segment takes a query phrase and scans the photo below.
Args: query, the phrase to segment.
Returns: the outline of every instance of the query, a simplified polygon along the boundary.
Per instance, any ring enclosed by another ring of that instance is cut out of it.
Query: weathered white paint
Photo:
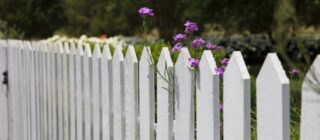
[[[100,101],[100,82],[99,78],[100,72],[99,66],[100,68],[100,62],[101,52],[99,44],[95,44],[95,45],[91,61],[91,72],[90,70],[91,76],[91,85],[92,103],[92,113],[93,131],[93,139],[91,140],[100,140]]]
[[[320,55],[318,55],[312,65],[310,69],[307,73],[303,81],[302,90],[302,100],[301,121],[301,132],[300,136],[301,140],[316,140],[320,139],[320,109],[319,111],[320,103]]]
[[[57,105],[58,89],[58,66],[57,68],[58,62],[58,56],[59,58],[58,49],[58,44],[55,43],[53,47],[53,52],[51,56],[52,66],[52,140],[57,140],[58,138],[58,114],[57,109],[58,109]]]
[[[76,140],[76,115],[75,117],[76,113],[75,105],[76,107],[75,97],[76,99],[75,92],[75,73],[76,75],[75,68],[75,57],[76,51],[75,44],[73,43],[71,43],[70,47],[70,51],[68,57],[68,66],[69,74],[68,72],[69,80],[69,111],[70,119],[69,117],[70,129],[70,140]]]
[[[174,106],[173,101],[174,94],[173,89],[173,75],[174,77],[173,68],[173,64],[170,55],[169,49],[166,47],[162,49],[157,65],[157,126],[156,133],[157,131],[156,140],[173,140],[173,110]]]
[[[256,92],[257,100],[257,128],[258,134],[257,136],[259,140],[290,140],[290,111],[289,107],[290,103],[289,96],[289,80],[286,75],[283,69],[280,61],[275,53],[269,53],[261,69],[257,78],[257,94]]]
[[[58,119],[58,124],[57,128],[58,132],[58,140],[63,140],[63,134],[64,130],[63,121],[63,83],[64,85],[63,76],[63,48],[62,44],[59,44],[59,46],[57,54],[57,88],[57,103],[58,111],[57,109]]]
[[[188,61],[188,59],[191,57],[187,48],[185,48],[181,49],[181,50],[176,63],[175,68],[175,91],[176,99],[175,103],[177,104],[176,107],[176,117],[175,115],[176,121],[176,125],[174,129],[175,133],[175,139],[180,140],[193,140],[194,138],[194,101],[195,77],[193,67],[192,69]]]
[[[223,88],[224,89],[223,100],[224,104],[223,109],[224,125],[223,129],[224,140],[250,140],[251,136],[250,133],[251,126],[250,128],[250,121],[251,117],[250,115],[251,111],[250,104],[250,76],[247,70],[245,63],[241,54],[242,53],[237,51],[233,52],[228,65],[224,73]]]
[[[219,76],[215,73],[216,64],[211,52],[212,51],[204,51],[202,55],[201,60],[199,66],[199,72],[197,73],[196,86],[197,90],[196,95],[197,104],[196,108],[197,110],[196,114],[197,122],[196,121],[197,126],[196,131],[197,135],[197,139],[202,140],[220,140],[220,111],[219,104],[220,106],[219,85]]]
[[[82,80],[83,84],[82,87],[83,95],[83,99],[84,105],[83,103],[84,115],[84,140],[90,140],[92,139],[91,134],[91,106],[90,85],[90,63],[92,55],[89,44],[85,44],[85,49],[82,61],[82,70],[83,68],[82,74],[83,78]]]
[[[126,136],[126,140],[139,140],[139,131],[138,118],[138,60],[133,46],[129,46],[126,54],[124,66],[125,90],[125,112]]]
[[[108,46],[105,46],[104,45],[100,63],[101,67],[100,66],[101,76],[100,75],[101,80],[100,84],[101,90],[100,96],[101,112],[102,136],[101,140],[111,140],[112,138],[112,127],[113,129],[112,120],[112,72],[112,57]]]
[[[112,64],[112,68],[113,77],[112,75],[113,85],[113,91],[112,95],[113,99],[113,133],[114,140],[124,140],[125,138],[125,125],[124,106],[124,59],[121,48],[116,48],[114,54]]]
[[[69,89],[68,66],[68,61],[69,49],[69,45],[70,44],[66,43],[64,45],[62,57],[62,66],[63,84],[62,88],[63,92],[63,124],[64,128],[63,126],[64,133],[63,131],[64,140],[68,140],[70,139],[69,136],[69,91],[68,87]]]
[[[153,62],[151,53],[150,48],[146,47],[143,50],[140,60],[139,67],[139,79],[140,83],[139,85],[140,111],[140,119],[139,117],[140,125],[140,140],[153,140],[155,139],[154,130],[155,116],[154,118],[155,112],[155,100],[154,102],[155,94],[155,86],[154,69],[151,63]]]
[[[84,53],[83,51],[83,47],[81,43],[80,42],[77,46],[77,50],[75,58],[75,83],[76,109],[76,139],[79,140],[83,140],[84,131],[83,130],[83,95],[82,86],[84,82],[81,80],[83,80],[82,71],[82,60],[85,58],[82,58]]]

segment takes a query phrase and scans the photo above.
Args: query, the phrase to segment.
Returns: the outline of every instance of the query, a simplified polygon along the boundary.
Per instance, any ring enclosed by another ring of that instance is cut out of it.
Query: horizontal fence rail
[[[14,40],[0,40],[0,70],[1,74],[0,95],[0,140],[196,140],[251,140],[251,90],[250,75],[240,52],[235,51],[232,55],[224,74],[223,78],[215,71],[216,63],[210,51],[204,51],[197,69],[192,68],[188,61],[190,55],[187,48],[182,49],[175,64],[171,59],[169,49],[164,47],[161,52],[157,64],[154,64],[150,48],[145,47],[139,60],[133,46],[129,46],[124,55],[121,47],[116,47],[112,55],[109,46],[101,46],[97,43],[92,50],[89,44],[81,43],[53,43],[33,42]],[[256,81],[257,127],[257,139],[262,140],[290,140],[290,100],[289,81],[279,59],[275,53],[270,53],[263,64]],[[302,95],[301,140],[320,140],[320,56],[318,56],[312,65],[303,82]],[[223,94],[223,121],[221,121],[221,107],[220,98]]]

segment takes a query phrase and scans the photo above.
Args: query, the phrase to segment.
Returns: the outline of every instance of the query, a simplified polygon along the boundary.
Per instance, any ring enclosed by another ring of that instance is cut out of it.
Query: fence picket
[[[84,115],[84,136],[85,140],[90,140],[92,139],[91,134],[91,106],[90,85],[90,63],[92,55],[89,44],[85,44],[85,49],[82,61],[83,70],[82,72],[83,80],[82,78],[83,85],[82,89],[83,93],[83,99],[84,105],[83,103]]]
[[[76,135],[75,131],[76,127],[76,120],[75,99],[76,96],[75,95],[75,59],[76,50],[75,45],[74,43],[71,43],[70,50],[68,57],[68,61],[69,79],[69,110],[70,116],[69,121],[70,125],[69,129],[70,133],[70,140],[76,140]]]
[[[0,139],[5,139],[3,140],[9,139],[9,135],[8,137],[9,131],[9,127],[8,108],[8,91],[7,86],[3,83],[4,81],[4,76],[3,74],[8,70],[7,63],[8,59],[7,61],[7,44],[5,40],[0,40],[0,78],[1,76],[0,85],[0,112],[4,112],[0,114],[0,124],[2,124],[0,128]]]
[[[76,104],[76,139],[79,140],[83,140],[83,133],[84,135],[83,128],[83,95],[82,86],[84,82],[81,80],[83,80],[82,73],[83,67],[82,60],[84,59],[83,56],[84,52],[83,51],[83,47],[81,43],[80,42],[77,46],[76,54],[75,59],[75,80]]]
[[[280,61],[275,53],[269,53],[261,69],[257,78],[257,94],[256,92],[257,100],[257,128],[258,134],[257,136],[259,140],[290,140],[290,115],[289,104],[290,106],[289,97],[289,81],[283,69]]]
[[[124,140],[125,138],[125,129],[124,110],[124,73],[123,75],[124,69],[124,59],[121,48],[117,47],[115,50],[112,63],[112,68],[113,77],[112,75],[113,85],[113,90],[112,94],[113,100],[113,132],[114,140]]]
[[[154,73],[154,68],[152,68],[152,63],[154,63],[152,57],[151,53],[150,48],[146,47],[143,50],[140,60],[139,67],[139,79],[140,83],[139,86],[139,90],[140,96],[139,94],[140,102],[140,119],[139,117],[140,125],[140,139],[143,140],[154,140],[155,136],[154,135],[154,130],[155,116],[154,118],[155,112],[155,104],[154,100],[155,96],[154,86],[155,82]]]
[[[99,78],[100,72],[99,66],[100,68],[100,62],[101,52],[99,44],[95,44],[95,45],[91,61],[91,72],[90,70],[91,76],[91,86],[92,92],[91,90],[92,98],[92,109],[93,135],[93,140],[100,140],[100,101],[100,82]]]
[[[219,91],[219,77],[214,70],[216,67],[215,61],[212,55],[211,51],[204,51],[199,66],[199,71],[197,75],[197,91],[196,95],[197,104],[196,102],[197,107],[196,118],[197,118],[196,122],[197,126],[197,139],[202,140],[220,140],[220,121],[219,98],[220,100]]]
[[[169,49],[166,47],[161,51],[157,66],[157,119],[157,131],[156,140],[173,140],[173,96],[174,92],[173,91],[173,73],[173,64],[170,55]]]
[[[58,117],[58,128],[57,126],[58,134],[58,140],[63,140],[64,137],[63,136],[64,129],[63,122],[63,83],[64,85],[63,76],[63,47],[61,43],[59,43],[57,55],[57,74],[56,72],[57,80],[57,103],[58,111],[57,109]]]
[[[100,102],[102,111],[101,110],[102,132],[102,140],[111,140],[112,138],[112,127],[113,129],[112,120],[112,57],[108,46],[104,46],[101,58],[100,65],[101,65],[100,69],[101,73],[101,80],[100,84],[101,88],[101,98]]]
[[[63,84],[62,89],[63,97],[63,125],[64,133],[63,131],[64,140],[68,140],[70,139],[69,134],[69,81],[68,74],[69,76],[68,69],[68,62],[69,48],[69,44],[67,43],[65,43],[63,47],[62,62],[62,66]]]
[[[301,140],[316,140],[320,139],[320,116],[319,118],[320,110],[318,109],[320,106],[320,101],[319,103],[320,97],[320,55],[318,55],[312,65],[310,69],[307,73],[303,81],[302,90],[302,98],[301,119],[301,125],[300,136]]]
[[[133,46],[129,46],[126,54],[124,66],[125,88],[125,110],[126,122],[125,120],[126,128],[126,140],[137,140],[139,139],[138,124],[138,62],[136,54]]]
[[[223,122],[224,129],[223,133],[225,140],[232,140],[236,139],[241,140],[249,140],[251,136],[250,133],[250,115],[251,111],[250,104],[250,76],[247,70],[245,63],[241,54],[242,53],[237,51],[233,52],[228,65],[225,71],[224,77],[224,94],[223,100],[224,104],[223,108],[224,124]]]
[[[175,68],[175,94],[176,111],[175,109],[176,115],[176,125],[174,129],[175,133],[175,139],[180,140],[193,140],[194,138],[194,86],[194,82],[195,76],[193,70],[190,66],[188,59],[191,57],[187,48],[185,48],[181,49],[181,50],[176,63]]]
[[[58,140],[59,136],[58,123],[58,100],[57,102],[58,96],[58,81],[59,83],[58,74],[58,58],[59,56],[58,45],[56,42],[53,47],[54,47],[52,51],[53,51],[51,56],[52,66],[52,132],[52,139],[54,140]]]
[[[51,58],[52,54],[52,44],[48,44],[46,59],[47,77],[47,115],[48,119],[47,122],[48,127],[47,132],[47,139],[49,140],[53,140],[52,137],[52,130],[53,132],[52,125],[52,107],[52,83],[53,79],[52,74],[52,69],[53,69],[52,65],[51,61],[52,62]]]

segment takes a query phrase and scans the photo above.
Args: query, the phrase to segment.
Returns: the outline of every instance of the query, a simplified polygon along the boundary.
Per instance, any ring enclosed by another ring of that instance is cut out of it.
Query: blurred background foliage
[[[151,27],[150,34],[152,37],[164,39],[165,44],[171,40],[173,34],[184,31],[182,29],[183,23],[187,20],[191,20],[196,22],[201,26],[200,31],[197,35],[201,35],[207,38],[208,42],[214,42],[223,45],[230,50],[243,50],[250,59],[246,60],[258,60],[251,58],[260,57],[264,57],[267,52],[274,51],[278,52],[281,58],[292,66],[295,59],[309,64],[316,54],[314,51],[320,51],[320,41],[319,43],[320,32],[319,28],[320,22],[320,0],[0,0],[0,38],[9,38],[40,39],[47,38],[55,34],[64,35],[72,37],[78,37],[83,34],[90,36],[96,36],[105,35],[110,36],[119,35],[141,37],[141,28],[142,20],[137,11],[139,7],[146,6],[153,8],[155,12],[155,16],[150,19],[149,27]],[[312,54],[309,56],[308,52]]]

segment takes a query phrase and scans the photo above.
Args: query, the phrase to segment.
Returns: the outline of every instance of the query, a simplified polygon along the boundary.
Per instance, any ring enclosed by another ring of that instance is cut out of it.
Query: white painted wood
[[[224,73],[224,77],[223,83],[224,93],[223,102],[224,100],[223,113],[224,121],[223,126],[224,124],[223,130],[224,128],[223,134],[225,140],[251,140],[250,129],[251,129],[250,124],[251,115],[250,117],[251,110],[250,105],[250,76],[247,70],[245,63],[241,54],[242,53],[237,51],[233,52],[228,65]]]
[[[36,140],[36,133],[37,129],[36,128],[36,109],[35,92],[36,88],[35,83],[35,57],[36,59],[35,55],[36,55],[34,48],[29,48],[30,52],[30,70],[30,98],[31,116],[31,138],[32,140]]]
[[[196,91],[197,109],[196,116],[197,120],[196,121],[197,126],[196,131],[197,135],[197,139],[202,140],[220,140],[220,107],[219,84],[219,77],[214,70],[216,68],[216,64],[211,52],[212,51],[204,51],[202,55],[201,60],[199,66],[199,70],[197,74],[196,85],[197,90]]]
[[[93,134],[92,132],[93,137],[92,140],[100,140],[100,101],[100,82],[99,78],[100,74],[100,68],[99,70],[100,64],[99,66],[100,62],[101,52],[99,44],[95,44],[95,45],[91,61],[91,72],[90,70],[91,78],[91,89],[92,99],[91,97],[92,105],[92,114],[93,130]]]
[[[64,131],[63,120],[64,122],[63,117],[63,83],[64,85],[63,76],[63,47],[61,43],[59,43],[59,46],[57,56],[57,76],[57,103],[58,111],[57,109],[58,117],[58,123],[57,127],[58,133],[58,140],[63,140],[64,137],[63,133]]]
[[[0,125],[1,123],[0,132],[0,139],[6,140],[9,139],[9,120],[8,116],[9,112],[8,107],[8,90],[7,85],[6,85],[2,83],[4,79],[3,73],[8,70],[7,63],[8,59],[7,61],[7,48],[6,41],[2,40],[0,42],[0,78],[1,76],[0,81],[0,112],[2,112],[0,115]]]
[[[126,136],[126,140],[139,140],[139,131],[138,118],[138,60],[133,46],[129,46],[126,54],[124,66],[125,84],[125,112]]]
[[[104,45],[100,63],[101,67],[100,66],[101,76],[100,75],[101,80],[100,84],[101,90],[101,98],[100,102],[102,111],[101,111],[102,135],[102,140],[111,140],[112,138],[112,131],[111,131],[113,127],[112,118],[112,57],[108,46]]]
[[[46,57],[47,79],[47,112],[48,118],[47,123],[48,127],[47,134],[48,132],[47,139],[49,140],[53,140],[52,138],[53,134],[52,123],[53,116],[52,109],[52,98],[53,94],[52,85],[53,79],[52,75],[53,71],[52,62],[52,55],[53,55],[51,50],[52,48],[52,44],[48,44],[48,48],[46,53],[47,53]]]
[[[180,52],[175,67],[175,89],[176,99],[175,103],[177,104],[176,107],[176,125],[174,129],[175,133],[175,139],[178,140],[193,140],[194,138],[194,93],[195,85],[194,80],[195,82],[195,76],[193,70],[190,65],[188,61],[190,57],[189,50],[188,52],[187,48],[183,48]]]
[[[85,140],[90,140],[92,139],[91,134],[91,106],[90,85],[90,60],[92,56],[89,44],[86,44],[85,46],[85,50],[82,61],[83,70],[82,72],[83,80],[82,78],[83,86],[82,84],[83,97],[84,105],[83,103],[84,115],[84,136]]]
[[[261,69],[257,78],[257,122],[258,140],[290,140],[290,111],[289,107],[290,103],[289,96],[289,81],[283,69],[280,61],[275,53],[269,53]]]
[[[84,92],[82,90],[82,69],[82,60],[85,59],[81,57],[83,57],[83,47],[81,43],[80,42],[77,46],[77,50],[75,58],[75,80],[76,104],[76,139],[79,140],[83,140],[84,131],[83,130],[84,126],[83,128],[83,94]]]
[[[75,44],[73,43],[71,43],[70,50],[70,52],[68,56],[68,66],[69,74],[68,72],[69,80],[69,110],[70,116],[69,120],[70,126],[70,140],[76,140],[76,115],[76,108],[75,110],[76,105],[75,98],[76,98],[75,93],[75,72],[75,57],[76,51]]]
[[[62,57],[62,66],[63,84],[62,88],[63,92],[63,125],[64,127],[63,126],[64,133],[63,131],[64,140],[68,140],[70,139],[69,134],[69,80],[68,65],[69,45],[70,44],[66,43],[64,45]]]
[[[43,94],[42,92],[43,100],[43,139],[49,140],[48,139],[48,70],[49,72],[47,65],[47,46],[48,45],[44,44],[42,52],[42,56],[43,60],[42,59],[42,64],[43,70],[42,68],[43,82]]]
[[[300,136],[301,140],[316,140],[320,139],[320,115],[319,117],[320,111],[319,109],[320,105],[320,55],[318,55],[312,65],[310,69],[307,73],[303,81],[302,90],[302,100],[301,121],[301,132]]]
[[[31,80],[31,74],[32,72],[30,66],[31,68],[31,60],[32,62],[31,55],[31,46],[30,42],[26,42],[25,45],[26,50],[25,59],[26,65],[25,69],[27,74],[25,74],[26,78],[26,85],[27,87],[26,92],[27,96],[26,94],[27,106],[26,104],[27,112],[27,129],[28,133],[27,140],[32,140],[32,130],[31,123],[32,119],[31,112],[32,112],[31,105],[31,85],[32,87]]]
[[[173,86],[174,85],[173,81],[174,73],[173,64],[170,55],[169,49],[167,47],[163,47],[157,65],[157,115],[157,119],[156,140],[173,140],[173,110],[174,106],[173,101],[174,97]]]
[[[52,66],[52,140],[57,140],[58,138],[58,109],[57,105],[58,101],[57,102],[58,96],[58,56],[59,58],[58,49],[58,44],[55,43],[53,47],[53,52],[51,56]]]
[[[154,73],[154,69],[152,66],[151,62],[153,62],[151,53],[150,48],[146,47],[143,50],[139,65],[139,79],[140,83],[139,86],[139,90],[140,96],[139,94],[140,102],[140,114],[139,118],[140,122],[140,140],[154,140],[155,138],[154,134],[154,130],[155,116],[154,118],[155,112],[155,106],[154,102],[155,92],[154,82],[155,84]]]
[[[124,140],[125,138],[125,125],[124,106],[124,59],[121,48],[116,48],[114,54],[112,64],[113,71],[112,69],[113,77],[112,75],[113,85],[113,91],[112,95],[113,99],[113,132],[114,140]]]

